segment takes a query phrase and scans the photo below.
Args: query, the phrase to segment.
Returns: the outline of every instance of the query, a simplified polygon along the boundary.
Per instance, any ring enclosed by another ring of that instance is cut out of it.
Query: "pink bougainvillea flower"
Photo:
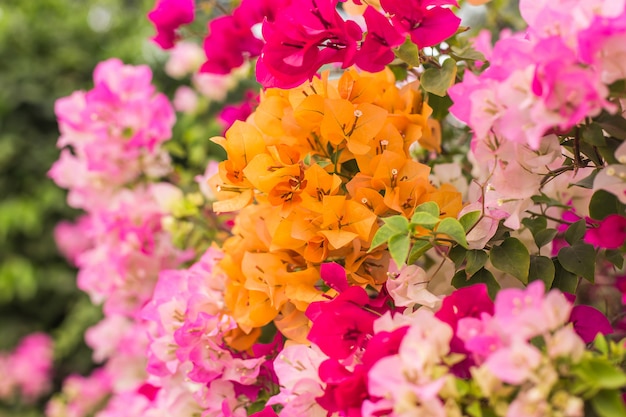
[[[242,102],[235,104],[228,105],[223,107],[222,110],[218,116],[218,118],[224,127],[223,134],[238,120],[245,121],[250,115],[258,104],[258,95],[251,91],[247,91]]]
[[[157,34],[153,39],[156,43],[164,49],[169,49],[173,47],[178,37],[177,31],[180,26],[190,23],[194,20],[194,0],[158,0],[153,10],[148,13],[148,18],[153,23],[157,30]]]
[[[613,333],[613,329],[607,317],[598,310],[590,306],[584,305],[577,305],[573,307],[569,320],[573,325],[575,331],[585,343],[589,343],[594,340],[598,333],[605,335]]]
[[[362,287],[350,287],[332,300],[327,302],[315,302],[310,304],[306,312],[307,316],[313,323],[307,339],[319,346],[322,351],[331,358],[342,359],[346,358],[365,343],[368,336],[373,333],[373,322],[378,316],[364,309],[370,299]]]
[[[348,289],[349,287],[346,272],[344,268],[338,264],[334,262],[329,262],[321,265],[320,270],[320,276],[328,286],[334,289],[340,293]]]
[[[617,249],[621,247],[626,240],[626,217],[617,214],[613,214],[608,216],[600,222],[598,228],[588,229],[584,237],[584,241],[597,247],[609,249]]]
[[[227,74],[244,63],[244,59],[248,57],[255,57],[259,55],[263,46],[263,42],[259,39],[255,37],[251,30],[250,26],[233,16],[228,15],[212,20],[209,24],[209,35],[204,39],[203,46],[207,59],[200,69],[201,72],[205,72],[217,74]]]
[[[396,57],[391,48],[401,45],[404,41],[404,37],[393,27],[387,18],[372,7],[368,6],[363,16],[366,22],[367,28],[367,33],[355,57],[355,62],[358,67],[366,71],[373,72],[382,71],[386,65],[390,63]]]
[[[459,26],[461,20],[453,13],[451,9],[443,6],[458,6],[457,0],[381,0],[381,7],[392,16],[391,19],[395,27],[399,30],[409,34],[412,41],[421,48],[438,44],[454,34]]]
[[[354,63],[358,43],[362,38],[362,30],[355,22],[343,20],[336,9],[337,0],[328,1],[314,0],[294,0],[291,5],[280,12],[274,22],[263,22],[263,36],[267,43],[260,58],[257,62],[257,80],[265,87],[291,88],[311,79],[322,65],[339,61],[344,69]]]
[[[478,284],[458,289],[448,296],[444,298],[440,309],[435,313],[435,317],[451,326],[454,332],[450,345],[451,352],[465,354],[469,353],[464,343],[457,334],[457,327],[460,320],[466,318],[474,318],[479,319],[483,313],[493,316],[494,308],[494,303],[489,297],[486,284]],[[468,355],[463,361],[453,366],[452,370],[454,374],[460,377],[469,377],[469,368],[474,365],[474,360]]]
[[[342,365],[335,359],[329,359],[320,364],[319,374],[321,379],[326,385],[323,397],[317,398],[318,403],[331,414],[335,412],[339,412],[343,415],[350,416],[359,416],[362,402],[368,398],[367,379],[367,371],[362,364],[357,365],[352,372]]]

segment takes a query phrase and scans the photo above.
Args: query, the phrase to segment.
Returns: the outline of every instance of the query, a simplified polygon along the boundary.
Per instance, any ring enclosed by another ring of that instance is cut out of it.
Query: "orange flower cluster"
[[[432,109],[424,102],[417,81],[398,89],[391,71],[371,74],[348,70],[337,80],[328,81],[328,73],[300,87],[289,90],[269,89],[262,95],[259,107],[247,121],[235,123],[224,137],[212,139],[227,151],[228,159],[220,164],[218,174],[210,180],[218,199],[214,206],[216,212],[240,211],[231,237],[224,244],[225,257],[221,265],[229,278],[226,293],[226,306],[244,332],[248,333],[273,321],[284,335],[295,340],[304,341],[308,332],[308,321],[303,313],[311,302],[323,299],[324,289],[320,284],[319,266],[322,262],[333,261],[344,264],[350,284],[380,288],[387,278],[389,255],[384,245],[369,253],[368,249],[382,217],[400,214],[410,218],[416,206],[427,201],[436,201],[444,216],[456,216],[461,208],[461,196],[451,185],[444,185],[437,190],[428,180],[430,168],[410,158],[409,147],[416,142],[428,150],[438,151],[440,143],[436,121],[429,120]]]

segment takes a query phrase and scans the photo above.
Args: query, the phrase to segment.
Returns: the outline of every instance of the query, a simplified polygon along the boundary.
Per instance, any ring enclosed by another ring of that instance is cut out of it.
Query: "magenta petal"
[[[461,19],[454,14],[450,9],[445,9],[436,7],[424,12],[423,19],[418,27],[410,32],[411,40],[421,48],[435,45],[445,40],[454,34],[460,25]]]
[[[320,273],[321,277],[328,286],[332,288],[341,293],[342,292],[349,288],[349,286],[345,270],[342,266],[334,262],[322,264],[320,268]]]
[[[584,305],[578,305],[573,307],[569,321],[573,323],[575,332],[582,338],[585,343],[589,343],[593,341],[598,333],[602,333],[604,335],[613,333],[613,329],[608,319],[598,310],[592,307]]]

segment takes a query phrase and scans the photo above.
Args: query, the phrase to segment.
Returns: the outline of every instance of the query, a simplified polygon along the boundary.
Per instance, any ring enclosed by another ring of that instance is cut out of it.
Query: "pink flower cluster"
[[[523,212],[531,206],[530,197],[537,194],[543,185],[542,180],[553,170],[563,166],[564,157],[556,134],[565,133],[604,111],[615,112],[617,107],[609,98],[609,85],[617,80],[626,78],[626,65],[618,57],[625,52],[626,28],[626,2],[619,0],[614,2],[573,0],[553,1],[529,1],[520,1],[520,12],[529,24],[526,36],[505,33],[493,49],[484,42],[479,45],[490,63],[489,67],[478,76],[466,70],[463,82],[457,84],[448,91],[455,104],[449,109],[459,119],[469,125],[473,132],[472,152],[477,168],[476,176],[479,181],[484,181],[486,190],[485,200],[487,208],[503,210],[510,215],[504,224],[517,230]],[[565,183],[575,183],[591,173],[591,169],[582,169],[563,175],[543,191],[562,202],[572,198],[561,198]]]
[[[73,376],[66,380],[62,393],[50,403],[47,412],[50,417],[65,415],[76,417],[95,415],[99,417],[128,416],[145,416],[159,388],[148,383],[147,364],[148,336],[153,324],[141,318],[141,311],[150,300],[161,271],[178,267],[194,256],[191,250],[182,251],[174,246],[171,235],[163,226],[173,207],[182,197],[182,192],[172,184],[148,181],[152,177],[159,177],[170,170],[169,161],[160,144],[169,138],[174,120],[174,113],[166,97],[157,93],[151,83],[151,72],[147,66],[126,66],[116,59],[102,62],[94,71],[95,88],[88,93],[78,92],[57,102],[57,112],[61,132],[60,145],[72,147],[62,151],[61,158],[51,169],[50,176],[60,185],[69,189],[68,199],[72,205],[87,211],[75,224],[63,223],[54,231],[58,246],[78,268],[78,287],[88,293],[94,303],[103,304],[105,319],[87,331],[86,342],[94,350],[93,359],[104,366],[87,378]]]
[[[221,16],[209,22],[208,29],[209,33],[203,42],[207,59],[200,71],[226,75],[244,63],[246,59],[258,57],[256,70],[257,80],[265,87],[290,88],[312,78],[323,64],[339,63],[344,69],[355,64],[364,70],[373,72],[381,70],[395,58],[392,48],[400,46],[407,36],[421,48],[437,44],[455,34],[461,20],[452,12],[451,7],[458,7],[457,0],[384,0],[380,2],[381,11],[369,5],[363,14],[364,28],[352,20],[345,20],[337,10],[339,0],[245,0],[229,15]],[[155,9],[149,16],[157,28],[158,34],[155,39],[163,48],[170,48],[175,38],[172,28],[187,23],[186,18],[192,14],[194,5],[187,1],[173,1],[159,0]],[[164,19],[156,12],[167,7],[171,12],[172,19]],[[252,27],[262,22],[262,40],[253,32]],[[162,40],[164,33],[168,34],[166,41]],[[350,0],[360,5],[360,0]]]
[[[182,405],[208,416],[230,415],[235,416],[246,416],[245,406],[255,401],[261,387],[271,383],[274,379],[271,364],[265,356],[273,357],[280,346],[278,342],[268,345],[256,345],[248,351],[236,352],[224,342],[237,328],[234,319],[223,312],[224,275],[215,264],[222,258],[222,251],[210,247],[201,258],[188,269],[162,271],[152,299],[144,309],[143,316],[155,326],[151,333],[148,354],[148,368],[150,383],[160,388],[152,406],[153,410],[168,415],[180,415]]]
[[[41,333],[34,333],[22,338],[15,350],[9,353],[0,353],[0,396],[0,400],[11,400],[15,395],[25,402],[33,402],[51,389],[51,376],[53,357],[53,342],[48,335]]]
[[[339,267],[330,264],[321,272],[326,282],[340,293],[332,301],[312,303],[307,312],[313,323],[309,337],[314,346],[292,345],[285,347],[274,361],[274,367],[280,383],[280,393],[269,400],[268,405],[280,404],[285,406],[278,414],[268,408],[257,416],[333,415],[360,416],[386,416],[423,415],[444,417],[454,410],[462,411],[450,396],[450,387],[456,377],[475,380],[485,399],[512,401],[507,417],[523,416],[525,410],[539,410],[537,416],[553,407],[569,417],[582,416],[582,401],[570,396],[566,407],[562,404],[549,404],[549,393],[560,388],[555,384],[564,368],[556,369],[557,360],[564,367],[563,358],[575,365],[581,358],[586,346],[597,334],[611,332],[606,318],[595,315],[597,311],[585,306],[573,307],[567,297],[555,290],[545,293],[543,282],[535,281],[525,289],[504,289],[499,292],[494,303],[488,296],[484,284],[463,288],[444,298],[440,309],[435,314],[423,307],[413,312],[388,311],[383,314],[376,301],[369,298],[361,288],[344,286]],[[507,397],[514,392],[505,386],[515,386],[520,388],[512,399]],[[537,347],[532,341],[542,337],[545,347]]]
[[[60,187],[69,189],[68,201],[71,206],[88,210],[105,204],[119,188],[136,180],[141,176],[158,177],[169,171],[169,157],[160,147],[161,143],[169,139],[175,119],[174,112],[168,100],[163,94],[157,93],[151,83],[152,73],[147,66],[127,66],[117,59],[110,59],[99,64],[94,71],[94,88],[87,92],[79,91],[57,101],[55,108],[61,134],[57,144],[62,150],[60,158],[51,168],[49,175]]]

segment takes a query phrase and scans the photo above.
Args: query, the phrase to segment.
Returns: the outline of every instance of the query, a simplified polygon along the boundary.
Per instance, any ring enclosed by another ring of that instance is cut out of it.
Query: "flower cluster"
[[[0,385],[0,401],[6,401],[18,397],[25,402],[33,402],[50,390],[53,355],[53,342],[48,335],[41,333],[33,333],[21,339],[18,345],[11,353],[0,352],[0,371],[2,378]]]
[[[592,173],[590,168],[584,169],[594,161],[597,167],[603,165],[593,157],[584,162],[580,154],[580,143],[591,118],[616,112],[622,105],[611,98],[610,85],[625,77],[625,68],[619,58],[626,33],[626,14],[624,1],[596,2],[574,1],[562,2],[520,1],[520,12],[528,24],[527,34],[510,35],[500,40],[494,47],[480,46],[491,65],[478,76],[470,72],[465,73],[463,81],[450,88],[450,97],[455,101],[450,111],[473,130],[472,152],[480,171],[477,179],[487,182],[486,207],[508,211],[507,226],[517,229],[524,211],[533,206],[529,198],[541,191],[566,203],[582,191],[570,191],[569,199],[563,195],[564,184],[577,182]],[[557,134],[572,136],[575,170],[558,176],[555,183],[544,188],[546,176],[552,175],[564,165],[565,161]],[[594,189],[607,188],[623,199],[623,179],[607,168],[600,173]],[[588,203],[590,194],[583,191],[582,200]],[[601,129],[597,141],[605,142]],[[581,204],[576,206],[582,214],[586,213]]]
[[[460,20],[450,8],[458,5],[456,0],[437,1],[427,0],[385,0],[374,2],[361,10],[363,28],[354,20],[345,20],[337,10],[338,0],[292,0],[266,1],[244,0],[231,14],[212,19],[208,25],[209,34],[203,42],[207,60],[202,67],[202,71],[225,75],[243,64],[245,59],[258,57],[256,72],[257,78],[264,87],[294,88],[308,79],[312,79],[322,65],[339,62],[344,69],[356,64],[365,71],[379,72],[394,59],[393,48],[400,46],[407,36],[421,48],[437,44],[454,34],[459,26]],[[171,48],[175,39],[174,29],[193,20],[193,5],[189,2],[160,1],[149,16],[156,27],[158,34],[155,40],[162,48]],[[262,40],[254,34],[251,27],[262,22]],[[357,0],[348,2],[351,6],[362,4]],[[168,19],[164,19],[166,8],[169,12]]]
[[[537,280],[525,290],[505,289],[498,294],[494,303],[488,298],[485,286],[472,286],[457,291],[444,299],[441,309],[434,314],[423,307],[413,312],[376,314],[369,308],[362,308],[369,302],[353,286],[331,301],[311,304],[310,309],[327,313],[311,314],[314,328],[318,325],[330,330],[323,316],[333,311],[344,319],[354,318],[360,330],[347,323],[348,332],[331,332],[322,336],[312,331],[309,339],[319,347],[289,346],[274,360],[282,391],[267,404],[285,404],[279,416],[332,414],[358,416],[381,416],[420,415],[438,416],[463,415],[480,403],[479,409],[497,416],[548,415],[552,413],[574,417],[583,415],[583,401],[572,392],[580,389],[571,384],[571,378],[591,363],[606,363],[585,353],[585,342],[572,323],[572,305],[562,293],[553,290],[545,295],[543,282]],[[348,340],[355,342],[348,351],[343,348]],[[361,333],[361,338],[350,338]]]
[[[430,168],[413,160],[409,155],[413,143],[435,152],[439,147],[439,137],[433,131],[433,122],[428,119],[432,109],[423,100],[416,81],[398,89],[390,72],[371,74],[346,71],[339,80],[330,81],[324,76],[293,90],[266,89],[255,113],[245,122],[236,122],[223,138],[213,139],[227,150],[228,159],[220,163],[218,174],[211,179],[218,200],[212,207],[218,212],[239,210],[232,237],[224,243],[224,259],[221,264],[228,277],[225,304],[241,328],[247,332],[273,321],[289,339],[304,340],[307,330],[304,312],[309,303],[320,298],[323,292],[315,286],[319,279],[319,265],[328,259],[342,258],[351,284],[379,288],[386,281],[389,261],[388,252],[381,247],[371,251],[370,242],[378,227],[378,218],[394,214],[410,217],[419,204],[432,200],[440,206],[443,217],[455,217],[461,208],[461,195],[449,183],[436,188],[429,181]]]
[[[99,64],[94,71],[94,89],[87,92],[79,91],[57,101],[55,108],[61,134],[57,144],[62,150],[60,158],[49,171],[49,176],[61,187],[69,190],[68,202],[71,206],[88,210],[106,205],[120,187],[138,180],[141,176],[156,177],[162,176],[169,168],[169,156],[159,145],[171,137],[171,130],[175,120],[173,109],[164,95],[156,92],[151,82],[152,72],[147,66],[127,66],[117,59],[110,59]]]
[[[174,203],[183,195],[179,189],[168,183],[149,182],[149,178],[162,176],[170,170],[169,157],[159,146],[169,138],[174,120],[174,112],[166,96],[156,93],[151,81],[151,71],[147,66],[132,67],[112,59],[99,64],[94,73],[95,88],[88,92],[77,92],[56,102],[61,132],[59,146],[66,147],[48,174],[61,186],[69,189],[68,200],[71,205],[84,209],[86,213],[74,224],[61,223],[54,234],[63,253],[78,267],[78,286],[90,295],[93,304],[103,304],[105,319],[87,331],[86,342],[94,350],[93,361],[105,364],[86,379],[74,375],[67,379],[62,394],[52,401],[48,409],[48,416],[70,415],[80,417],[99,412],[98,416],[141,415],[152,393],[147,386],[146,357],[149,323],[141,318],[141,310],[151,297],[161,271],[177,267],[195,254],[174,247],[171,234],[164,228],[164,222]],[[125,401],[134,404],[126,410]]]

